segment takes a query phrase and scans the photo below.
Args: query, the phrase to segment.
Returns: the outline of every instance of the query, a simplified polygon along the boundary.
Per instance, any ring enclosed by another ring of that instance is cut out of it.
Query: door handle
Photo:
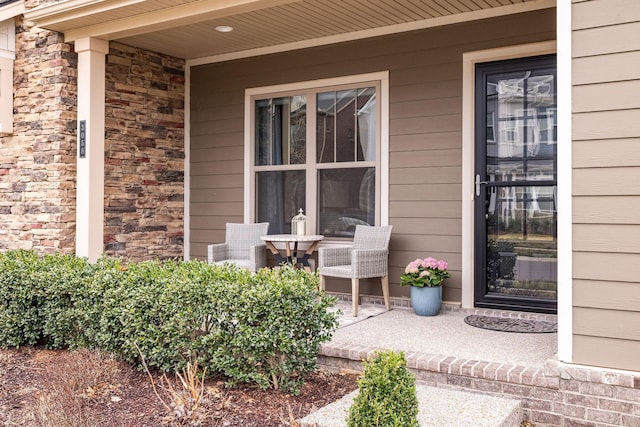
[[[484,184],[488,184],[488,182],[486,181],[481,181],[480,174],[476,174],[475,179],[475,192],[476,196],[480,196],[480,185]]]

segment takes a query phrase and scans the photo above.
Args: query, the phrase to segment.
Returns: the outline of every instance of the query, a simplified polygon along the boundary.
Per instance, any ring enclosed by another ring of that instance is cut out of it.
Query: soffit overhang
[[[555,7],[555,0],[65,0],[39,7],[26,12],[25,19],[40,27],[64,33],[66,41],[70,42],[87,37],[118,41],[125,44],[197,62],[211,62],[375,36]],[[219,33],[215,28],[222,25],[234,27],[231,33]]]

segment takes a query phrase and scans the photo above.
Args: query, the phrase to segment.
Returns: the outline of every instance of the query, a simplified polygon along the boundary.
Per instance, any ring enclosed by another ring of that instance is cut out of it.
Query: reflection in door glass
[[[485,198],[486,216],[486,294],[517,298],[526,297],[555,300],[557,296],[556,157],[556,139],[557,135],[555,77],[553,73],[529,71],[488,74],[486,90],[486,148],[485,179],[488,183]]]
[[[556,186],[501,186],[492,188],[487,194],[487,293],[518,297],[532,297],[556,300],[557,288],[556,203]]]

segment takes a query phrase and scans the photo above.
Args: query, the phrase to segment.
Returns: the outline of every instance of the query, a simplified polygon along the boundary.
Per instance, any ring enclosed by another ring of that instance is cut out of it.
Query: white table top
[[[273,235],[265,235],[260,237],[263,241],[280,242],[309,242],[320,241],[324,239],[324,235],[308,235],[286,234],[275,234]]]

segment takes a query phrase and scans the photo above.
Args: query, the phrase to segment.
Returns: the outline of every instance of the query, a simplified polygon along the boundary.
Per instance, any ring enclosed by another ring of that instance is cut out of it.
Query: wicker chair
[[[268,234],[269,223],[263,223],[246,224],[226,223],[226,234],[225,243],[208,245],[208,259],[209,263],[220,265],[226,263],[235,264],[240,267],[255,272],[266,265],[266,244],[261,240],[261,236]]]
[[[392,226],[377,227],[357,225],[355,231],[353,245],[349,247],[334,247],[320,248],[318,254],[320,282],[320,288],[325,290],[325,276],[345,278],[350,278],[352,282],[353,315],[357,317],[359,301],[359,279],[381,277],[382,288],[386,309],[390,310],[388,274],[388,248]]]

